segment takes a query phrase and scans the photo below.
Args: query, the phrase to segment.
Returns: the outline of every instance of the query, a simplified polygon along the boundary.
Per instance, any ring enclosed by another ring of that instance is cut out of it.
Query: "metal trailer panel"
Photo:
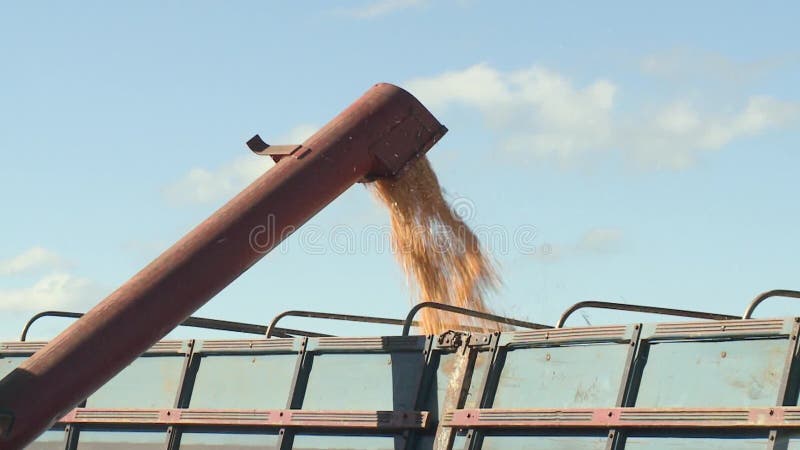
[[[200,341],[161,344],[132,364],[131,377],[138,377],[150,392],[139,399],[112,391],[131,390],[128,382],[112,382],[100,391],[110,408],[79,407],[59,421],[62,429],[46,432],[32,448],[191,449],[197,450],[266,448],[283,449],[529,449],[678,450],[701,449],[738,450],[800,450],[800,409],[797,405],[797,320],[785,319],[568,328],[483,334],[447,333],[433,337],[313,338]],[[24,358],[37,348],[35,344],[0,344],[0,360]],[[155,403],[160,406],[148,409],[134,406]],[[116,407],[124,401],[132,402],[126,410]],[[173,381],[178,365],[179,382]]]

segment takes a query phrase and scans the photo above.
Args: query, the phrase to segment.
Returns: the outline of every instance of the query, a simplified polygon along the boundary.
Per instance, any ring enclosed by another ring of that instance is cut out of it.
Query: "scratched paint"
[[[746,339],[719,341],[695,341],[658,343],[651,346],[641,380],[636,406],[647,407],[699,407],[706,406],[725,407],[748,406],[774,406],[779,396],[778,392],[790,341],[785,339]]]
[[[500,408],[599,407],[610,407],[615,406],[622,381],[623,373],[628,352],[628,344],[600,344],[593,345],[516,349],[507,353],[499,381],[493,406]]]

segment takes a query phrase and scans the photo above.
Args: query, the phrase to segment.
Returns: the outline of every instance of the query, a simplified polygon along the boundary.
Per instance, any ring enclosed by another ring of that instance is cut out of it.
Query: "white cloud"
[[[778,129],[794,123],[800,114],[800,105],[762,96],[750,96],[738,111],[724,113],[703,111],[688,101],[678,101],[663,107],[647,120],[637,123],[631,123],[617,131],[617,142],[624,148],[628,148],[639,163],[650,166],[666,167],[680,169],[693,165],[701,152],[718,150],[738,139],[757,135],[772,129]]]
[[[787,64],[796,63],[800,58],[798,54],[790,55],[771,56],[753,60],[734,60],[722,54],[694,48],[674,48],[668,50],[654,53],[646,56],[640,62],[641,70],[646,74],[673,81],[685,79],[690,80],[708,79],[716,83],[735,84],[751,81],[765,74],[774,69]]]
[[[208,169],[199,167],[193,168],[177,181],[165,187],[163,193],[169,203],[176,204],[204,204],[232,197],[274,165],[270,158],[246,153],[214,169]],[[304,124],[293,128],[287,135],[274,141],[280,144],[285,143],[290,144],[303,142],[316,131],[317,127]]]
[[[623,235],[620,229],[614,228],[596,228],[586,232],[579,240],[575,249],[581,252],[596,254],[610,254],[619,251],[623,240]]]
[[[535,259],[545,262],[556,262],[564,258],[578,256],[608,256],[616,254],[622,251],[625,242],[624,235],[621,229],[610,227],[591,229],[582,234],[574,243],[549,243],[543,244],[541,251],[534,254]]]
[[[275,143],[280,144],[299,144],[311,137],[321,127],[311,124],[301,124],[292,128],[286,135],[279,137],[275,140]]]
[[[50,309],[72,308],[79,305],[85,305],[97,300],[98,289],[90,280],[73,276],[66,273],[52,273],[41,278],[34,285],[29,287],[6,289],[0,289],[0,311],[40,311]]]
[[[193,168],[179,180],[165,188],[164,193],[169,202],[175,204],[199,204],[211,202],[224,198],[231,197],[266,171],[273,164],[270,159],[253,155],[239,157],[215,169]]]
[[[64,266],[65,262],[60,256],[53,252],[39,246],[35,246],[18,255],[5,260],[0,260],[0,275],[4,276],[25,274]]]
[[[449,71],[434,77],[412,79],[406,83],[407,87],[430,108],[444,107],[451,103],[459,103],[470,106],[476,106],[483,109],[512,102],[513,98],[503,74],[485,64],[479,64],[460,71]]]
[[[370,19],[383,16],[413,7],[417,7],[426,4],[428,0],[378,0],[366,3],[359,7],[342,11],[345,15],[360,19]]]
[[[460,71],[445,72],[437,76],[410,80],[406,87],[433,110],[457,106],[473,108],[481,112],[490,128],[500,135],[500,148],[524,159],[531,157],[555,160],[565,165],[582,164],[617,152],[627,161],[647,167],[679,169],[692,165],[702,151],[719,149],[737,139],[795,123],[800,115],[800,105],[763,96],[751,96],[738,109],[715,111],[712,104],[702,110],[686,100],[677,100],[669,104],[649,109],[639,108],[622,114],[616,106],[621,89],[611,80],[598,79],[579,85],[561,74],[539,66],[507,72],[500,71],[486,64],[479,64]]]
[[[98,299],[101,292],[96,284],[87,279],[74,276],[60,270],[68,265],[64,259],[54,252],[41,247],[35,246],[11,258],[0,261],[0,276],[13,277],[18,278],[27,275],[45,271],[50,271],[47,275],[42,276],[30,286],[11,288],[0,288],[0,311],[20,312],[27,311],[38,311],[55,308],[70,308],[78,306],[86,306],[90,302]]]

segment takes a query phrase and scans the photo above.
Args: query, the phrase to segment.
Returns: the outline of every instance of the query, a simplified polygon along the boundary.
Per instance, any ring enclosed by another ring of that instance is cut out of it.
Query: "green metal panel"
[[[453,408],[462,388],[459,381],[464,375],[464,371],[469,370],[467,356],[459,352],[447,352],[432,360],[439,363],[428,394],[425,409],[433,413],[437,417],[448,408]],[[480,400],[480,387],[488,369],[491,358],[491,353],[485,351],[477,354],[467,389],[464,408],[477,408]]]
[[[98,408],[165,408],[172,407],[179,389],[185,357],[180,355],[177,356],[148,356],[140,357],[87,399],[87,407]]]
[[[12,371],[28,358],[27,354],[26,356],[0,356],[0,380]]]
[[[767,446],[767,437],[757,438],[713,437],[698,437],[698,438],[674,436],[663,436],[661,437],[629,437],[626,442],[625,446],[625,450],[766,450]]]
[[[27,448],[29,450],[63,450],[65,446],[65,430],[50,430],[39,436],[34,443],[30,444]]]
[[[741,339],[735,340],[711,341],[671,341],[654,343],[650,346],[636,401],[636,407],[704,407],[775,406],[779,396],[779,389],[790,342],[788,338],[778,339]]]
[[[598,344],[557,347],[541,347],[513,349],[507,352],[497,387],[493,407],[502,408],[573,407],[610,407],[615,406],[620,389],[630,346],[626,344]]]
[[[164,449],[166,444],[166,433],[162,432],[130,431],[81,431],[78,444],[78,450],[147,450]]]
[[[473,372],[468,390],[468,394],[466,398],[464,408],[476,408],[480,406],[481,394],[480,390],[482,386],[482,383],[490,366],[492,354],[487,351],[478,352],[473,368]]]
[[[483,441],[482,450],[604,450],[608,440],[607,436],[568,436],[516,435],[492,435],[484,437]]]
[[[424,359],[421,352],[394,352],[390,353],[323,353],[314,355],[302,409],[343,410],[413,410],[419,381],[424,365]]]
[[[181,441],[180,450],[228,450],[275,449],[279,438],[275,432],[261,434],[239,433],[230,431],[226,433],[198,433],[194,432],[182,434]]]
[[[785,450],[800,450],[800,433],[794,432],[796,433],[789,433],[786,439],[786,445]],[[781,448],[776,446],[776,450]]]
[[[796,345],[794,320],[778,320],[658,324],[641,328],[643,338],[635,345],[640,328],[634,325],[527,331],[499,335],[495,366],[490,364],[495,354],[487,341],[470,340],[458,348],[420,337],[275,339],[197,342],[186,380],[180,380],[187,360],[185,350],[162,350],[143,356],[89,398],[88,408],[171,408],[182,382],[192,390],[188,407],[215,409],[285,409],[294,385],[303,398],[303,410],[414,410],[419,399],[420,409],[429,411],[430,429],[408,432],[410,448],[400,433],[379,426],[372,430],[323,428],[341,419],[334,413],[310,414],[320,420],[310,428],[288,428],[284,446],[293,441],[293,449],[346,449],[437,450],[452,437],[456,449],[465,448],[468,430],[437,431],[437,423],[445,412],[457,407],[458,396],[464,395],[464,408],[478,408],[485,379],[494,408],[556,408],[557,412],[545,428],[510,431],[497,425],[516,415],[486,415],[476,439],[484,449],[579,450],[605,450],[611,439],[600,417],[588,415],[592,428],[552,428],[564,417],[585,417],[562,409],[615,407],[629,374],[634,379],[631,402],[638,407],[709,408],[771,406],[779,405],[788,357]],[[689,429],[697,417],[688,416],[686,429],[627,429],[615,430],[620,450],[748,450],[768,448],[767,429],[734,435]],[[259,429],[230,425],[205,428],[175,426],[181,437],[180,449],[203,450],[274,449],[280,442],[278,424]],[[166,431],[105,431],[99,426],[79,432],[79,449],[166,449]],[[0,356],[0,376],[9,372],[28,356],[23,347],[16,347]],[[31,449],[63,449],[64,431],[48,431]],[[780,449],[800,450],[800,439],[780,431],[778,442],[789,442]],[[345,425],[365,426],[369,419],[355,419]],[[299,354],[305,357],[302,369],[296,374]],[[426,347],[434,352],[427,367]],[[634,366],[629,359],[638,347]],[[791,387],[798,382],[797,376],[788,380]]]
[[[286,406],[297,357],[292,354],[248,354],[243,355],[214,355],[201,357],[191,397],[190,406],[194,408],[250,408],[259,409],[282,408]]]
[[[294,439],[292,450],[391,450],[402,449],[402,438],[397,438],[390,436],[360,436],[314,435],[297,435]]]

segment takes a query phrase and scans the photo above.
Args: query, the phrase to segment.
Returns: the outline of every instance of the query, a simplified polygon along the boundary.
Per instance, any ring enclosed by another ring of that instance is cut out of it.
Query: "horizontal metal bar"
[[[0,342],[0,355],[31,355],[48,345],[46,341],[24,341],[22,342]],[[185,354],[190,351],[188,341],[174,340],[167,340],[158,342],[145,352],[144,355],[176,355]]]
[[[773,297],[783,297],[800,299],[800,291],[792,290],[777,289],[758,294],[748,306],[743,315],[742,319],[750,319],[757,306],[767,299]]]
[[[576,303],[564,312],[557,323],[556,328],[562,328],[570,315],[579,310],[585,308],[592,308],[618,310],[625,311],[666,315],[714,320],[735,320],[740,318],[737,316],[731,315],[679,309],[642,305],[638,305],[601,301],[588,300]]]
[[[768,338],[778,338],[787,337],[791,334],[794,323],[794,319],[788,318],[786,319],[744,319],[709,322],[691,322],[647,324],[643,327],[641,338],[647,340],[703,339],[720,338],[724,339],[761,337]]]
[[[408,336],[412,325],[415,325],[413,319],[420,310],[426,308],[443,310],[467,316],[479,318],[498,323],[531,329],[545,329],[552,328],[551,326],[514,319],[506,317],[459,307],[447,304],[429,301],[416,304],[409,312],[403,324],[402,336]]]
[[[293,410],[266,410],[176,409],[117,409],[75,408],[56,423],[60,425],[90,425],[94,427],[147,427],[190,426],[194,428],[235,427],[270,428],[354,429],[363,430],[399,430],[422,429],[428,427],[428,411],[327,411]]]
[[[609,326],[573,327],[557,329],[535,330],[520,331],[502,334],[500,344],[503,345],[506,341],[511,347],[530,346],[540,346],[561,345],[585,343],[629,343],[633,336],[635,329],[640,325],[613,325]]]
[[[309,339],[307,349],[310,352],[353,352],[358,353],[362,352],[377,351],[390,353],[400,351],[411,351],[422,352],[425,347],[425,337],[419,336],[388,336],[386,337],[367,337],[363,338],[353,337],[341,337]]]
[[[273,337],[292,337],[296,336],[307,337],[336,337],[330,334],[289,328],[280,327],[276,327],[272,333]],[[263,335],[266,335],[266,330],[265,332]]]
[[[442,426],[458,428],[526,428],[530,429],[541,428],[674,428],[690,429],[725,428],[767,429],[774,428],[800,428],[800,407],[783,407],[765,408],[609,408],[587,409],[580,408],[542,409],[468,409],[447,411],[442,422]]]
[[[287,353],[293,353],[299,350],[299,342],[297,338],[281,338],[265,339],[246,340],[205,340],[197,341],[194,348],[194,354],[234,354]]]
[[[263,334],[265,334],[267,338],[277,336],[276,331],[280,329],[277,327],[277,323],[282,319],[286,317],[297,317],[316,318],[332,320],[349,321],[366,323],[370,323],[394,325],[403,325],[404,321],[400,319],[346,314],[333,313],[313,311],[295,310],[289,310],[281,313],[275,316],[270,323]]]
[[[181,326],[211,329],[259,335],[264,335],[267,331],[267,326],[256,324],[214,319],[191,316],[182,322]],[[84,313],[65,311],[45,311],[37,314],[30,318],[24,327],[19,341],[26,341],[30,329],[33,324],[40,319],[46,317],[51,317],[72,318],[77,319],[82,317]],[[305,336],[310,337],[326,337],[331,336],[326,334],[293,329],[279,328],[273,328],[272,334],[277,337]]]

